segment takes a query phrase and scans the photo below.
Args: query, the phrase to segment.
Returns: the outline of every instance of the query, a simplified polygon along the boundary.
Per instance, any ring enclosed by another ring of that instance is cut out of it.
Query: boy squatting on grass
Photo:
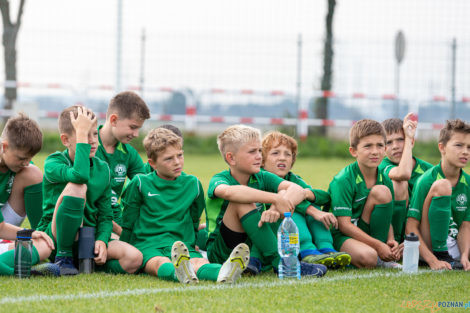
[[[298,146],[295,139],[276,130],[265,135],[262,142],[262,169],[272,173],[286,180],[297,184],[306,190],[308,195],[307,199],[312,205],[308,206],[304,211],[300,212],[296,209],[293,214],[293,219],[299,229],[300,259],[305,262],[310,263],[324,264],[329,268],[343,268],[350,263],[351,257],[347,254],[343,252],[337,252],[333,247],[333,240],[329,228],[332,226],[337,228],[337,221],[335,217],[332,213],[321,211],[313,205],[322,206],[330,201],[330,195],[324,190],[314,189],[306,183],[298,176],[291,171],[296,159]],[[276,233],[280,222],[271,224]],[[253,251],[252,250],[252,257],[249,264],[254,264]],[[269,204],[265,206],[268,208]]]
[[[127,91],[116,94],[111,100],[108,106],[105,124],[98,127],[98,136],[99,144],[96,153],[96,157],[106,162],[109,166],[111,174],[111,189],[112,193],[111,200],[113,212],[113,232],[119,236],[121,233],[122,211],[122,207],[118,201],[123,189],[126,178],[132,179],[136,174],[145,173],[144,164],[139,154],[129,143],[133,139],[139,135],[139,130],[143,125],[146,119],[150,119],[150,112],[145,102],[140,96],[133,92]]]
[[[170,130],[162,128],[157,128],[150,131],[144,139],[144,145],[148,158],[149,165],[155,170],[145,175],[139,175],[135,176],[125,190],[122,200],[124,207],[121,239],[126,241],[138,248],[143,253],[143,265],[145,272],[165,280],[179,281],[183,283],[197,283],[199,279],[221,282],[233,283],[238,279],[248,263],[249,257],[249,248],[244,242],[235,247],[224,264],[210,264],[200,253],[195,251],[196,234],[198,229],[200,217],[205,207],[204,192],[201,184],[197,177],[183,173],[184,159],[182,145],[182,139]]]
[[[385,150],[386,156],[379,166],[379,171],[383,171],[392,180],[395,198],[394,205],[394,210],[392,218],[392,223],[395,239],[398,243],[402,243],[404,239],[404,235],[408,203],[412,196],[412,192],[418,178],[433,165],[413,156],[412,152],[415,140],[415,135],[418,123],[414,119],[413,113],[409,113],[403,120],[396,118],[388,119],[382,122],[384,128],[386,133],[386,148]]]
[[[275,223],[279,218],[281,213],[291,211],[308,197],[305,190],[296,184],[286,181],[274,174],[259,170],[262,162],[261,149],[261,136],[259,130],[245,125],[235,125],[229,127],[218,136],[218,148],[230,169],[217,174],[210,180],[206,208],[206,219],[208,234],[207,250],[209,261],[216,263],[221,263],[229,256],[231,249],[243,242],[250,242],[259,252],[262,263],[271,265],[277,271],[280,258],[277,249],[277,238],[270,226],[265,223]],[[301,275],[323,276],[327,270],[324,265],[301,262]],[[269,210],[264,210],[264,203],[272,204]],[[309,206],[309,203],[305,201],[304,206]]]
[[[338,219],[339,229],[332,229],[334,244],[335,249],[351,254],[351,263],[360,268],[372,268],[379,266],[396,268],[401,266],[394,260],[399,260],[401,256],[401,251],[398,244],[394,239],[393,229],[391,225],[393,210],[393,186],[391,180],[377,168],[385,155],[385,133],[381,124],[372,120],[364,119],[355,123],[350,131],[350,153],[357,161],[342,169],[333,179],[329,186],[329,191],[331,198],[331,208],[333,213]]]
[[[59,129],[61,142],[67,147],[66,151],[53,153],[46,159],[44,167],[44,189],[43,215],[39,224],[38,229],[46,232],[55,242],[56,250],[51,254],[55,256],[56,263],[60,268],[60,275],[74,275],[78,273],[74,263],[76,253],[77,233],[81,225],[96,228],[94,252],[96,256],[94,260],[101,270],[117,273],[132,273],[138,270],[142,262],[142,255],[137,249],[126,243],[118,240],[109,241],[112,229],[111,190],[111,178],[108,164],[94,156],[98,145],[98,134],[96,117],[92,111],[82,106],[72,106],[62,111],[59,120]]]
[[[470,124],[459,119],[447,121],[439,136],[438,147],[441,154],[441,162],[423,174],[415,185],[407,216],[406,233],[413,232],[419,235],[420,241],[419,249],[421,258],[428,263],[432,269],[459,269],[470,270],[469,254],[470,250],[470,207],[469,203],[470,191],[470,176],[462,170],[467,164],[470,157]]]

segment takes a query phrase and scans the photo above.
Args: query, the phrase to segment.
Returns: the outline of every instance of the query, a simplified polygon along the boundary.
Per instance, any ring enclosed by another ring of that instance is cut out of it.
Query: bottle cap
[[[412,232],[410,233],[405,236],[405,240],[407,241],[411,241],[415,242],[419,241],[419,237],[414,233]]]
[[[285,212],[284,215],[284,217],[291,217],[291,212]]]
[[[17,232],[17,239],[22,240],[30,240],[33,232],[35,231],[32,229],[23,229]]]

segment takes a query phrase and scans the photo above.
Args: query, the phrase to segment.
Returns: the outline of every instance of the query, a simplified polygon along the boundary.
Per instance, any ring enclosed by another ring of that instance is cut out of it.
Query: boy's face
[[[383,137],[379,135],[371,135],[361,138],[356,148],[350,147],[349,149],[352,156],[357,159],[357,162],[361,165],[368,168],[377,168],[381,162],[384,156],[385,152],[385,143]]]
[[[111,124],[113,126],[112,131],[113,135],[117,141],[122,142],[120,143],[126,144],[136,137],[138,137],[140,128],[143,126],[144,122],[145,121],[137,118],[123,119],[119,118],[116,114],[112,114],[110,118]]]
[[[26,151],[19,149],[12,148],[8,146],[8,143],[4,142],[2,144],[1,164],[9,169],[15,173],[19,172],[24,168],[28,166],[31,161],[33,156]]]
[[[470,156],[470,134],[467,134],[455,132],[445,146],[439,143],[439,149],[441,153],[443,159],[445,159],[449,164],[458,168],[464,168],[467,164],[469,160]]]
[[[403,132],[399,132],[391,134],[387,134],[386,144],[386,148],[385,152],[387,157],[394,163],[397,164],[400,162],[402,155],[404,147],[405,141],[405,137]]]
[[[98,136],[97,123],[95,123],[91,128],[88,134],[88,138],[87,143],[91,145],[91,148],[89,156],[91,158],[95,156],[97,150],[98,144]],[[76,140],[76,135],[74,131],[72,134],[61,134],[61,139],[63,144],[68,148],[70,156],[73,160],[75,156],[76,146],[77,141]]]
[[[236,153],[231,153],[229,164],[234,167],[239,171],[249,175],[259,173],[262,161],[261,147],[261,143],[258,139],[245,144],[240,147]]]
[[[293,159],[293,155],[291,150],[287,145],[281,144],[280,146],[274,147],[267,152],[266,158],[264,161],[264,169],[279,176],[279,177],[284,178],[288,174],[292,167]]]
[[[173,180],[180,176],[182,172],[184,164],[184,158],[183,151],[181,148],[174,146],[167,146],[166,149],[159,153],[156,161],[149,159],[149,163],[156,172],[159,177],[166,180]]]

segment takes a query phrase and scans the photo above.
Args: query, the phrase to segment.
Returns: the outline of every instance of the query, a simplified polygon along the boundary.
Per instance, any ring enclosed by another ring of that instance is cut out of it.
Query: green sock
[[[0,254],[0,275],[6,275],[10,276],[14,275],[14,266],[15,250],[13,249]],[[31,267],[39,262],[39,255],[37,250],[33,245],[32,250],[32,260]]]
[[[110,259],[112,260],[108,260],[105,264],[101,266],[101,270],[107,273],[118,274],[127,274],[127,273],[121,266],[118,260],[114,259]]]
[[[265,262],[277,268],[280,258],[277,251],[277,240],[275,235],[268,223],[264,223],[262,227],[258,227],[258,223],[260,219],[261,215],[258,210],[254,209],[248,213],[243,216],[240,221],[245,231],[252,242],[257,248],[262,255]]]
[[[205,228],[198,231],[196,237],[196,244],[201,250],[205,250],[207,249],[206,242],[207,244],[208,235],[207,228]]]
[[[441,196],[439,197],[433,197],[430,206],[428,215],[429,219],[432,248],[433,251],[447,251],[447,240],[449,227],[449,223],[451,215],[451,196]]]
[[[42,202],[43,198],[42,191],[42,182],[37,184],[28,186],[24,188],[24,201],[26,214],[30,223],[32,229],[36,229],[37,226],[42,216]]]
[[[399,243],[403,242],[404,231],[406,220],[407,209],[406,204],[406,200],[395,200],[394,203],[394,207],[392,219],[392,223],[394,234],[395,240]]]
[[[159,268],[157,273],[157,277],[164,280],[179,282],[175,274],[175,268],[173,264],[171,263],[163,263]]]
[[[330,230],[325,228],[323,223],[316,220],[313,217],[309,216],[307,218],[307,225],[312,235],[313,240],[318,249],[318,250],[323,249],[334,249],[333,244],[333,239]]]
[[[83,216],[85,199],[69,196],[64,196],[62,202],[57,210],[56,218],[57,256],[61,257],[65,256],[72,257],[72,249],[74,241],[82,221]]]
[[[292,218],[296,225],[298,229],[299,233],[299,237],[300,251],[309,250],[316,250],[317,248],[314,244],[312,238],[312,236],[310,232],[308,226],[307,228],[306,216],[296,212],[294,212],[292,216]]]
[[[217,281],[218,275],[220,270],[222,266],[221,264],[213,263],[208,263],[210,264],[205,264],[200,267],[197,272],[197,277],[201,280]]]
[[[393,212],[393,200],[388,203],[375,205],[370,217],[370,221],[369,225],[370,231],[370,235],[375,238],[385,243],[387,240],[392,218]]]

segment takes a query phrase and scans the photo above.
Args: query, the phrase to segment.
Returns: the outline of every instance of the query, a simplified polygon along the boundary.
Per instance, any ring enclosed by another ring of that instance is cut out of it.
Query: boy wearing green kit
[[[217,137],[219,150],[230,169],[215,175],[210,181],[206,209],[206,221],[208,233],[207,250],[209,261],[220,264],[229,254],[231,249],[242,242],[250,242],[261,255],[261,263],[271,265],[276,272],[280,259],[277,249],[277,238],[271,227],[265,223],[275,223],[280,218],[280,214],[286,212],[292,212],[297,205],[302,207],[309,206],[308,202],[303,202],[307,196],[306,191],[296,184],[284,180],[276,175],[260,169],[262,163],[261,146],[261,135],[259,130],[245,125],[235,125],[229,127]],[[301,262],[301,275],[310,275],[321,277],[326,273],[327,269],[324,265]],[[269,210],[264,210],[264,203],[272,204]]]
[[[111,190],[111,177],[108,165],[94,156],[98,145],[98,134],[96,117],[92,111],[82,106],[73,106],[63,110],[59,118],[59,127],[61,142],[67,147],[66,151],[53,153],[46,159],[44,167],[44,199],[43,208],[44,213],[37,229],[44,231],[56,242],[55,259],[56,263],[60,268],[60,275],[74,275],[78,273],[73,259],[75,252],[74,245],[80,225],[96,227],[94,252],[96,256],[94,260],[103,270],[116,273],[133,273],[141,266],[142,256],[138,250],[126,243],[117,240],[109,241],[112,229]]]
[[[448,121],[440,132],[438,146],[441,156],[441,162],[422,175],[415,185],[407,216],[406,233],[413,232],[420,237],[420,257],[429,264],[432,269],[459,269],[470,270],[469,254],[470,250],[470,206],[469,202],[470,194],[470,176],[462,170],[467,164],[470,157],[470,124],[459,119]]]
[[[382,122],[384,128],[386,133],[386,156],[379,166],[379,170],[383,171],[391,179],[393,184],[395,197],[394,206],[394,211],[392,219],[392,224],[394,231],[395,240],[399,243],[403,241],[406,221],[407,205],[412,195],[413,188],[418,178],[427,170],[433,166],[429,163],[424,161],[413,156],[412,151],[414,144],[417,125],[416,117],[413,113],[409,113],[403,120],[396,118],[388,119]]]
[[[132,179],[136,174],[145,173],[144,163],[138,153],[129,143],[133,139],[139,135],[139,130],[143,125],[146,119],[150,119],[150,112],[145,102],[140,96],[133,92],[125,91],[114,96],[110,101],[106,115],[106,120],[105,124],[98,127],[98,134],[99,144],[95,156],[108,163],[111,173],[111,186],[112,194],[111,198],[113,213],[113,232],[119,236],[121,232],[122,207],[118,201],[122,192],[126,178]]]
[[[300,259],[305,262],[323,264],[330,268],[343,268],[350,263],[351,257],[346,253],[334,250],[332,237],[329,228],[332,226],[337,228],[338,226],[336,217],[332,213],[320,211],[316,206],[321,206],[330,202],[330,197],[328,193],[319,189],[314,189],[306,183],[303,179],[291,172],[296,159],[298,146],[295,139],[277,131],[273,131],[264,136],[262,143],[263,169],[276,175],[288,181],[294,182],[306,190],[308,195],[307,199],[311,204],[307,209],[302,211],[296,210],[293,214],[293,219],[299,230],[300,252]]]
[[[148,163],[154,170],[146,175],[136,175],[125,189],[122,200],[124,207],[121,239],[126,241],[138,248],[143,253],[143,266],[146,273],[165,280],[179,281],[183,283],[196,283],[201,279],[229,283],[233,283],[238,279],[248,263],[249,257],[249,247],[243,243],[234,248],[224,265],[216,264],[211,264],[195,250],[196,235],[199,224],[199,219],[205,207],[204,193],[200,181],[194,176],[183,173],[184,160],[182,146],[182,139],[170,130],[162,128],[156,128],[149,132],[144,140],[144,145],[148,158]]]
[[[391,223],[393,211],[393,186],[391,180],[377,169],[385,154],[385,133],[381,124],[372,120],[364,119],[355,123],[350,131],[350,153],[357,161],[344,168],[334,178],[329,187],[329,191],[331,198],[331,210],[338,220],[339,229],[332,229],[334,244],[335,249],[351,254],[351,263],[357,267],[373,268],[377,266],[392,268],[400,268],[399,264],[393,261],[400,259],[401,253],[398,244],[394,239],[393,230]]]
[[[1,214],[5,222],[13,225],[20,226],[27,215],[31,228],[35,229],[42,215],[42,173],[35,165],[30,164],[33,156],[39,152],[42,146],[42,133],[37,123],[29,118],[25,114],[21,113],[19,115],[9,118],[4,128],[1,136],[0,155],[0,198]]]

